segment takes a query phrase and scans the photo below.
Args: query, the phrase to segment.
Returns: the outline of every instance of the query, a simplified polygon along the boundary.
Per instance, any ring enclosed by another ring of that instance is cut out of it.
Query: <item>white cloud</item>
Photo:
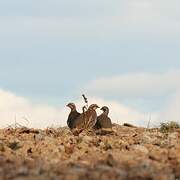
[[[141,98],[165,96],[170,95],[180,89],[180,71],[176,70],[178,71],[173,70],[175,71],[170,71],[163,73],[145,73],[147,72],[139,73],[128,73],[123,75],[119,75],[110,77],[106,77],[97,79],[89,83],[85,89],[92,93],[93,94],[103,94],[105,95],[112,94],[122,98]]]
[[[0,90],[0,115],[1,119],[0,123],[0,127],[6,127],[14,123],[16,117],[16,121],[20,124],[30,127],[43,128],[54,125],[55,126],[65,126],[67,118],[69,112],[68,108],[64,107],[59,108],[52,106],[40,104],[35,104],[31,102],[27,99],[22,97],[17,96],[13,93],[2,90]],[[117,102],[104,100],[100,98],[93,97],[89,97],[89,103],[96,103],[100,106],[107,105],[110,109],[110,115],[114,123],[118,123],[123,124],[121,123],[127,122],[138,125],[142,126],[142,125],[146,126],[148,122],[148,118],[146,114],[141,113],[137,110],[123,105]],[[79,112],[82,112],[83,100],[79,100],[75,101]],[[100,109],[97,114],[101,113]],[[29,123],[28,122],[24,119],[28,119]],[[152,116],[156,116],[155,114]]]
[[[160,114],[158,120],[159,122],[166,121],[175,121],[179,123],[180,123],[180,108],[179,110],[180,104],[180,90],[178,90],[171,98],[168,103],[167,108],[166,106]]]
[[[14,123],[16,118],[16,121],[22,125],[33,127],[44,128],[48,126],[61,124],[59,125],[65,125],[65,120],[67,112],[66,109],[62,108],[51,107],[51,106],[40,104],[35,104],[31,103],[28,99],[14,95],[13,93],[2,90],[0,90],[0,116],[1,120],[0,123],[0,127],[7,127],[7,125],[10,125]],[[29,123],[28,124],[26,120],[24,119],[28,119]]]
[[[31,101],[26,98],[18,96],[8,91],[0,90],[0,119],[1,117],[0,126],[1,128],[6,127],[15,123],[15,118],[17,123],[25,126],[39,128],[45,128],[51,126],[66,126],[67,117],[69,113],[69,109],[65,107],[57,107],[48,105],[31,103]],[[95,97],[89,97],[89,104],[93,103],[97,103],[101,107],[105,105],[110,108],[110,116],[113,123],[117,123],[121,124],[125,123],[129,123],[140,126],[147,127],[150,116],[150,114],[141,112],[137,109],[130,107],[124,105],[118,102]],[[170,101],[166,107],[164,107],[163,111],[155,112],[151,112],[151,118],[150,127],[158,126],[160,122],[164,122],[169,120],[173,120],[179,122],[180,112],[179,114],[180,90]],[[83,101],[81,99],[74,101],[76,103],[78,111],[82,112]],[[98,114],[102,113],[98,109]],[[28,119],[28,122],[25,120]]]
[[[105,100],[101,98],[93,97],[94,98],[90,98],[90,103],[96,103],[101,107],[105,105],[109,107],[110,109],[110,115],[109,115],[114,123],[122,124],[125,123],[130,123],[135,125],[147,127],[150,115],[150,114],[141,112],[137,109],[130,107],[124,105],[116,101],[109,100]],[[151,114],[152,124],[156,121],[157,121],[158,115],[157,113],[153,113]],[[102,113],[100,112],[102,111],[98,111],[98,114]]]
[[[99,95],[104,97],[110,95],[118,98],[119,99],[133,99],[133,104],[140,99],[153,99],[155,104],[157,103],[157,98],[161,97],[167,102],[160,107],[159,106],[158,112],[151,112],[151,126],[158,126],[161,122],[165,122],[173,120],[180,123],[180,113],[179,109],[180,105],[180,71],[176,70],[163,73],[155,73],[157,74],[149,73],[131,73],[117,76],[101,78],[93,81],[89,83],[85,89],[89,93]],[[148,114],[145,115],[141,113],[135,118],[139,111],[135,111],[137,112],[133,116],[134,122],[131,118],[130,121],[135,124],[146,126],[148,121]],[[112,105],[113,109],[117,109],[117,113],[123,108],[116,108],[121,105],[114,106],[113,102]],[[123,117],[122,113],[119,117]],[[132,108],[130,112],[133,112]],[[125,110],[123,113],[127,112]],[[131,116],[127,116],[129,117],[125,119],[127,119]]]

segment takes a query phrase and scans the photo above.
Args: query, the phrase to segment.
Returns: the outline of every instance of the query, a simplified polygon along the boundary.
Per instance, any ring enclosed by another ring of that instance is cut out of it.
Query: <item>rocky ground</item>
[[[137,180],[145,179],[164,180],[180,180],[180,130],[176,130],[168,133],[163,133],[158,129],[148,129],[115,125],[113,128],[114,133],[110,135],[96,135],[93,133],[83,133],[78,136],[74,136],[67,128],[49,129],[44,130],[21,128],[10,128],[0,130],[0,179],[4,180],[9,179],[14,179],[18,180],[27,179],[36,179],[40,180],[53,179],[78,180],[88,179],[92,180],[94,179],[113,180],[120,179],[124,180],[128,179]]]

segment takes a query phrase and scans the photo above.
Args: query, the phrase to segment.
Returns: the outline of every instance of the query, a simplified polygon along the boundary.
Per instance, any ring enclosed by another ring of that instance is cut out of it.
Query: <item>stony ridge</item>
[[[49,128],[45,130],[22,128],[9,128],[0,130],[0,179],[14,179],[18,180],[27,179],[63,179],[67,180],[94,179],[113,180],[120,179],[124,180],[129,179],[138,180],[142,179],[169,180],[180,179],[180,132],[178,129],[172,132],[167,133],[163,133],[158,129],[147,129],[143,128],[114,125],[113,129],[114,133],[109,135],[97,135],[93,133],[83,133],[78,136],[74,136],[69,130],[68,128],[56,128],[58,129]]]

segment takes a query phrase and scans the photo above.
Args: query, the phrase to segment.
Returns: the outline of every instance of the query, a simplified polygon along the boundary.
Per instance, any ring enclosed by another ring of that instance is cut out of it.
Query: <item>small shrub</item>
[[[160,127],[160,131],[164,133],[172,132],[177,129],[180,128],[180,126],[177,122],[172,121],[165,123],[161,123]]]
[[[17,150],[21,148],[21,145],[20,147],[19,142],[13,141],[15,142],[10,142],[8,143],[8,147],[13,150]]]

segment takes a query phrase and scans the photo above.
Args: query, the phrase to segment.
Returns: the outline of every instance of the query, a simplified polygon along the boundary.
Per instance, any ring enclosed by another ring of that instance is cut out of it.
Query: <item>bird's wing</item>
[[[110,118],[108,116],[107,119],[107,124],[108,128],[112,128],[112,122]]]
[[[97,117],[97,119],[96,123],[94,127],[96,129],[100,129],[101,127],[100,121],[101,117],[101,115]]]
[[[100,115],[100,117],[99,115],[97,119],[99,127],[102,128],[112,128],[112,125],[111,120],[107,115],[103,114]]]
[[[76,120],[81,114],[79,112],[75,111],[76,112],[71,112],[68,117],[67,123],[68,127],[72,129],[74,126]]]
[[[85,113],[80,114],[76,119],[74,123],[74,128],[76,128],[80,129],[84,128],[85,120],[86,120],[87,112],[83,112]]]
[[[97,113],[94,111],[90,111],[89,116],[87,120],[86,128],[93,128],[95,126],[97,119]]]
[[[103,114],[99,115],[97,118],[97,120],[96,124],[97,128],[101,128],[101,122],[103,118]]]

